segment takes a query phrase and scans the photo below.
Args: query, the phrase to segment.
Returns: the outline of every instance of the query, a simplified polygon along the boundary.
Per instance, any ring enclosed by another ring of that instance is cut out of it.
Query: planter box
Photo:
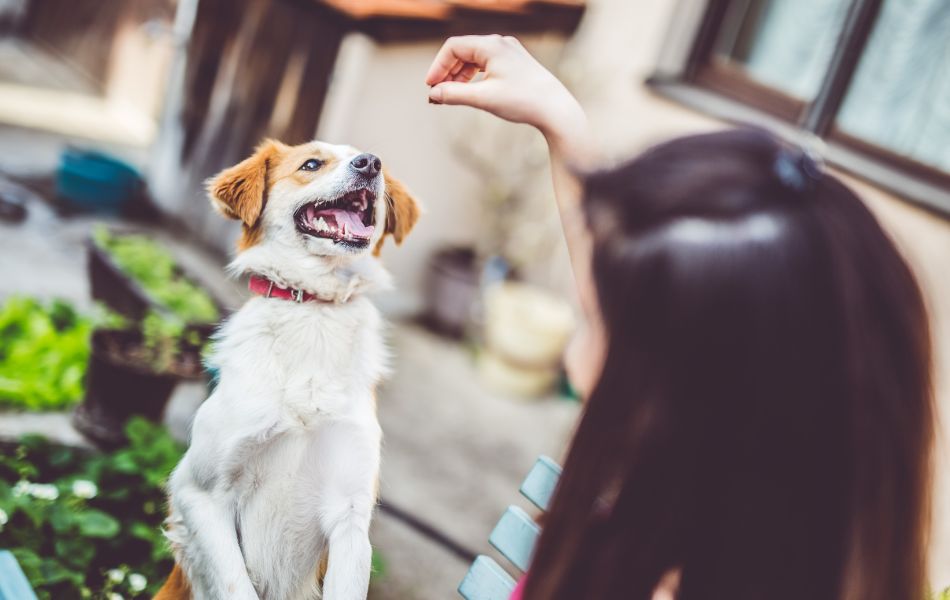
[[[107,252],[96,244],[92,239],[88,241],[88,272],[90,283],[91,293],[94,299],[103,302],[111,309],[125,316],[135,320],[141,320],[150,309],[161,309],[158,305],[142,288],[138,283],[122,271]]]
[[[135,361],[135,350],[143,346],[143,337],[140,331],[99,329],[92,334],[92,345],[86,379],[86,396],[72,417],[74,426],[88,438],[103,447],[114,447],[124,442],[124,425],[132,415],[140,415],[155,421],[161,421],[167,403],[177,383],[183,379],[200,379],[204,377],[199,346],[183,349],[174,368],[160,373],[143,361]]]
[[[88,250],[88,273],[92,297],[104,303],[111,309],[135,321],[139,321],[151,310],[167,314],[169,310],[147,293],[137,281],[122,270],[107,251],[90,239],[87,244]],[[187,328],[198,332],[202,339],[207,339],[217,326],[217,323],[191,323]],[[223,316],[225,312],[221,304],[209,293],[205,290],[212,299],[219,313]],[[200,288],[193,278],[179,268],[178,273]]]

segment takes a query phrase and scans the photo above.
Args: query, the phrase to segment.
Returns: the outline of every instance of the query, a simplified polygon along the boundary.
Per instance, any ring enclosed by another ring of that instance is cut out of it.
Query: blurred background
[[[756,124],[821,149],[830,164],[862,195],[911,261],[926,291],[935,332],[937,398],[941,417],[930,579],[935,590],[950,586],[950,276],[950,2],[939,0],[0,0],[0,447],[0,549],[10,550],[41,598],[149,597],[172,565],[158,528],[164,511],[161,484],[186,444],[188,422],[216,376],[200,363],[213,325],[246,299],[244,285],[223,275],[238,227],[214,214],[201,189],[206,177],[243,159],[265,135],[296,144],[316,137],[376,153],[421,199],[427,213],[402,247],[387,245],[382,256],[398,287],[374,299],[390,320],[396,372],[381,390],[379,409],[385,436],[380,507],[371,534],[376,554],[371,599],[450,598],[476,553],[493,554],[486,538],[507,504],[520,504],[517,485],[540,453],[561,459],[581,407],[562,374],[560,357],[577,315],[571,271],[553,199],[544,141],[535,132],[462,109],[428,105],[424,73],[445,36],[470,33],[514,34],[579,97],[608,156],[619,159],[669,137],[743,123]]]

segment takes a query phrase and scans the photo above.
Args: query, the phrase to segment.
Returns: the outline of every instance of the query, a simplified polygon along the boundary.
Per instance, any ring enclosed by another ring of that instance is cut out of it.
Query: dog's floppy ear
[[[246,227],[254,227],[261,216],[266,198],[268,168],[284,146],[275,140],[265,140],[257,148],[252,156],[212,177],[207,183],[207,191],[213,206],[223,215],[229,218],[241,220]]]
[[[388,203],[384,234],[377,244],[373,252],[375,256],[379,255],[386,235],[391,235],[398,246],[403,240],[407,236],[417,221],[421,213],[420,205],[403,183],[390,176],[390,174],[384,170],[386,185],[386,199]]]

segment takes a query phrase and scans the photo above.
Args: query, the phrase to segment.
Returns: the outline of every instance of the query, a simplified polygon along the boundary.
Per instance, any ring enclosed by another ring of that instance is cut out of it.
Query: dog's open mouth
[[[306,235],[328,239],[337,243],[360,246],[367,246],[375,229],[374,222],[374,208],[376,197],[375,193],[367,188],[347,193],[339,198],[328,202],[320,201],[307,204],[300,208],[295,215],[295,220],[298,230]]]

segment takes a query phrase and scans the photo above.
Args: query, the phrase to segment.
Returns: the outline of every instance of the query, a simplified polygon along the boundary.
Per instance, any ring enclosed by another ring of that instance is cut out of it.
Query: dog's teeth
[[[316,222],[316,227],[318,231],[328,231],[330,228],[323,217],[320,217]]]

